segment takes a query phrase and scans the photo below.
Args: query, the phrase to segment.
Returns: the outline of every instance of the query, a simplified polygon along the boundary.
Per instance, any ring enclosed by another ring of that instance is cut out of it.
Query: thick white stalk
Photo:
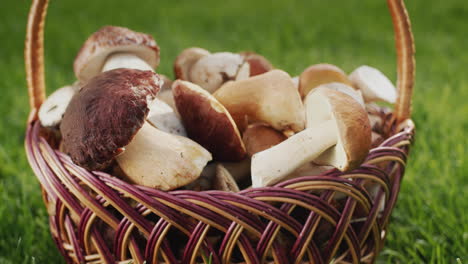
[[[171,190],[185,185],[195,180],[200,174],[205,166],[212,158],[210,153],[194,141],[184,137],[170,134],[157,129],[146,122],[137,133],[129,144],[125,148],[124,152],[116,157],[118,164],[127,177],[133,182],[140,185],[163,190]]]
[[[102,72],[120,68],[125,68],[141,70],[146,71],[153,71],[154,73],[154,69],[147,63],[143,60],[137,56],[131,53],[117,53],[110,55],[107,59],[102,69]]]
[[[262,187],[271,185],[280,181],[307,163],[311,162],[315,159],[322,153],[337,143],[338,139],[336,123],[332,119],[324,122],[320,125],[315,127],[306,129],[292,136],[278,145],[253,155],[251,168],[252,172],[252,181],[253,187]]]

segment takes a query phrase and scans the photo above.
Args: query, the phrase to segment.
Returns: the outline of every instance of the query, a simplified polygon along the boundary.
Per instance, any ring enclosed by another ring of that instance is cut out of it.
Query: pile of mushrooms
[[[383,141],[382,120],[375,102],[395,103],[396,88],[379,70],[368,66],[361,66],[348,75],[335,65],[319,64],[310,66],[294,79],[287,72],[274,68],[266,58],[253,52],[213,52],[197,47],[185,49],[176,58],[174,64],[174,80],[156,72],[160,59],[160,50],[152,36],[120,27],[106,26],[94,33],[85,41],[74,62],[74,70],[77,80],[74,84],[59,89],[49,96],[38,113],[41,126],[59,135],[61,151],[69,155],[74,163],[87,169],[107,171],[131,183],[162,190],[186,189],[195,190],[219,190],[236,192],[244,188],[270,186],[291,178],[317,174],[333,169],[348,171],[360,167],[371,147]]]

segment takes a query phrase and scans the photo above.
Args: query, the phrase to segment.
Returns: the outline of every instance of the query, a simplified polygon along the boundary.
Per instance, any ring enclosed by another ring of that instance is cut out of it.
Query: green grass
[[[325,62],[336,64],[349,72],[361,64],[373,65],[388,74],[395,81],[395,56],[391,22],[383,0],[286,1],[270,0],[143,1],[104,0],[94,1],[52,1],[46,28],[46,60],[48,93],[60,86],[73,82],[72,61],[81,44],[89,34],[106,24],[121,25],[152,34],[157,40],[162,52],[160,72],[171,76],[172,61],[183,48],[196,45],[214,51],[228,50],[233,51],[254,50],[266,56],[277,66],[295,75],[310,64]],[[465,100],[468,96],[468,41],[466,27],[468,8],[465,0],[430,1],[424,0],[406,1],[412,18],[417,46],[417,77],[413,116],[417,126],[417,140],[413,149],[397,206],[392,217],[388,239],[379,259],[383,263],[468,263],[468,163],[466,158],[468,142],[468,105]],[[42,204],[39,186],[27,163],[23,148],[25,125],[28,109],[22,50],[29,1],[2,1],[0,8],[0,215],[0,263],[62,263],[61,259],[49,235],[46,212]]]

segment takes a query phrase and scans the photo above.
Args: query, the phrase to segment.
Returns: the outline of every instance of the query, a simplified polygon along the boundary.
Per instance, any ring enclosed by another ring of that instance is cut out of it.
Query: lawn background
[[[384,0],[318,0],[298,1],[260,0],[146,1],[100,0],[52,1],[46,26],[46,80],[49,93],[56,88],[73,82],[72,62],[76,53],[87,36],[103,25],[120,25],[152,34],[161,48],[161,65],[158,72],[172,76],[172,61],[181,50],[190,46],[200,46],[212,51],[231,51],[254,50],[270,59],[276,66],[296,75],[309,65],[322,62],[335,63],[348,72],[363,64],[374,65],[395,81],[395,55],[391,21]],[[467,159],[468,99],[468,5],[465,0],[408,0],[407,4],[412,20],[417,50],[417,76],[413,116],[417,126],[416,143],[413,148],[397,206],[392,217],[388,239],[379,259],[383,263],[449,263],[468,263],[468,167]],[[26,160],[23,147],[26,117],[29,112],[22,51],[29,0],[1,0],[0,10],[0,263],[63,263],[49,235],[46,212],[42,204],[39,186]]]

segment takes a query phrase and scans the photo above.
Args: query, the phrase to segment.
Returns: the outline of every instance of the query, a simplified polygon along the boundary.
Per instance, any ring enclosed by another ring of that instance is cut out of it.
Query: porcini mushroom
[[[299,92],[303,98],[313,89],[323,84],[334,82],[338,82],[343,83],[347,85],[352,86],[352,84],[343,70],[334,65],[330,64],[317,64],[309,67],[302,72],[299,77]]]
[[[392,82],[380,71],[378,69],[368,66],[364,65],[359,67],[350,74],[349,78],[355,87],[361,90],[364,98],[365,102],[381,101],[389,103],[395,103],[396,99],[396,89]]]
[[[305,115],[303,103],[296,87],[290,77],[286,72],[279,70],[273,70],[266,73],[249,78],[245,80],[227,83],[217,90],[213,95],[222,105],[224,105],[238,125],[242,125],[247,115],[250,120],[262,121],[279,131],[292,130],[296,132],[301,131],[305,125]]]
[[[199,177],[194,181],[185,186],[184,185],[184,189],[198,191],[204,191],[212,189],[213,181],[217,172],[217,167],[218,163],[216,162],[209,162],[203,169]]]
[[[145,121],[149,110],[148,106],[155,97],[161,86],[161,81],[157,74],[150,71],[142,71],[130,69],[117,69],[102,73],[89,81],[71,101],[60,126],[65,152],[70,155],[73,161],[87,169],[92,170],[101,169],[115,158],[129,181],[144,186],[166,190],[174,189],[187,184],[197,178],[206,164],[211,158],[211,154],[195,142],[187,138],[163,132],[155,128]]]
[[[243,141],[246,147],[249,157],[251,157],[256,153],[262,151],[280,143],[287,138],[284,134],[276,130],[265,124],[261,123],[250,124],[246,129],[243,134]]]
[[[77,78],[84,83],[104,70],[109,70],[119,68],[129,68],[143,70],[154,70],[159,64],[159,48],[153,38],[149,35],[133,31],[127,28],[111,26],[105,26],[90,36],[83,45],[78,54],[74,62],[74,71]]]
[[[222,164],[224,168],[228,170],[229,172],[237,182],[240,182],[250,178],[251,159],[249,157],[237,162],[220,162],[220,164]]]
[[[365,107],[364,99],[360,90],[356,90],[352,87],[342,83],[335,82],[331,83],[327,83],[319,86],[320,87],[324,87],[341,92],[346,94],[350,96],[354,99],[363,107]]]
[[[240,55],[227,52],[221,52],[219,53],[214,53],[203,57],[196,62],[190,69],[189,80],[205,89],[210,93],[214,92],[224,83],[231,80],[240,80],[247,79],[250,74],[250,66]]]
[[[160,130],[168,133],[182,136],[187,137],[187,134],[182,122],[171,106],[170,106],[163,101],[157,98],[155,98],[149,107],[150,109],[147,119],[147,121]]]
[[[256,153],[252,158],[252,179],[253,187],[261,187],[277,183],[308,162],[314,162],[320,165],[330,165],[342,171],[354,169],[364,160],[370,148],[371,142],[371,131],[366,112],[356,101],[346,94],[329,89],[323,88],[314,90],[306,97],[307,121],[307,128],[275,146],[264,151]]]
[[[240,191],[238,186],[235,180],[228,170],[222,165],[218,164],[216,168],[216,173],[215,177],[213,181],[213,188],[214,190],[218,190],[230,192],[238,192]]]
[[[183,50],[177,57],[174,63],[174,72],[177,80],[178,79],[190,81],[190,72],[193,65],[200,59],[210,54],[210,52],[204,49],[196,47],[193,47]]]
[[[222,161],[241,161],[246,155],[246,151],[239,132],[233,119],[225,107],[221,104],[208,92],[197,85],[186,81],[176,80],[172,88],[175,102],[183,123],[187,131],[188,136],[200,144],[211,152],[215,160]]]
[[[250,66],[250,76],[254,76],[265,73],[275,68],[273,66],[265,57],[253,52],[241,52],[240,55],[243,56],[244,60],[247,61]]]
[[[38,113],[40,123],[44,127],[55,127],[59,125],[61,121],[66,109],[72,98],[78,91],[78,83],[63,87],[58,89],[49,96],[47,98],[41,106]]]

